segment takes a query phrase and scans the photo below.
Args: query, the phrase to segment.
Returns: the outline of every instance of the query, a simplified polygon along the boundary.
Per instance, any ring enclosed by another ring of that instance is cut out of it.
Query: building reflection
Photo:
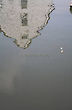
[[[1,5],[3,1],[3,5],[4,5],[0,10],[0,23],[1,29],[5,34],[7,36],[11,38],[14,38],[15,40],[16,45],[22,48],[27,48],[30,44],[33,38],[37,37],[40,34],[39,31],[41,29],[46,25],[49,19],[49,16],[50,12],[55,8],[52,5],[52,4],[51,0],[44,0],[46,1],[40,0],[0,0],[0,5]]]

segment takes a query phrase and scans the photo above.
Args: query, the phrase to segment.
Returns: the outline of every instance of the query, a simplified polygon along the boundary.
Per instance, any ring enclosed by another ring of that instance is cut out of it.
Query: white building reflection
[[[46,25],[49,19],[49,16],[48,16],[50,13],[54,8],[52,5],[52,0],[0,0],[0,25],[1,29],[5,34],[7,36],[15,39],[15,41],[16,45],[23,48],[27,48],[31,42],[33,38],[34,38],[40,34],[39,31],[41,29]]]

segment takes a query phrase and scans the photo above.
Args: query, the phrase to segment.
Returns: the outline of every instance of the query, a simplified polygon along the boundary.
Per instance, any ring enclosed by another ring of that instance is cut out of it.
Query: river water
[[[45,0],[44,2],[41,0],[36,1],[30,0],[32,1],[22,0],[0,0],[0,31],[0,110],[53,110],[72,110],[72,35],[72,13],[69,7],[70,0],[62,0],[58,1],[58,0],[51,1]],[[54,2],[55,10],[53,10],[54,8],[52,5]],[[50,15],[48,14],[52,11]]]

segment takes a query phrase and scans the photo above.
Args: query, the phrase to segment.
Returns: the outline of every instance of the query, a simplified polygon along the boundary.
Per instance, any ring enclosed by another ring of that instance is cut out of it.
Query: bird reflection
[[[30,43],[31,43],[33,38],[38,37],[36,36],[40,35],[39,30],[43,28],[47,23],[49,19],[49,15],[54,8],[53,3],[52,4],[51,0],[43,0],[45,1],[41,0],[0,0],[0,25],[1,29],[5,34],[7,36],[11,38],[14,38],[15,40],[16,45],[22,48],[27,49],[25,48],[29,47]],[[3,7],[1,6],[3,5]],[[3,4],[2,3],[3,1]]]

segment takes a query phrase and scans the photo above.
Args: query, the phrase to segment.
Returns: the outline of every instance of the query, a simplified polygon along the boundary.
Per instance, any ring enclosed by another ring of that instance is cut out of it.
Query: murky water
[[[48,10],[46,6],[46,9],[48,14],[50,4],[51,2],[48,4],[48,0],[47,1],[45,0],[45,4],[40,0],[38,2],[38,3],[31,0],[32,4],[28,5],[29,4],[26,0],[22,0],[18,2],[18,0],[0,0],[0,20],[1,30],[3,30],[8,37],[4,36],[3,32],[0,33],[0,109],[3,110],[55,110],[72,110],[72,18],[71,9],[69,9],[69,0],[63,0],[57,1],[59,0],[54,0],[53,3],[55,4],[55,9],[50,15],[50,19],[47,25],[40,31],[41,35],[38,35],[38,33],[36,33],[38,29],[38,27],[37,27],[32,30],[28,33],[25,28],[27,27],[29,29],[33,27],[31,26],[35,26],[40,25],[38,26],[44,25],[46,19],[45,14],[44,12],[47,12],[43,9],[46,3],[48,5]],[[36,19],[37,24],[35,24],[34,17],[30,24],[32,25],[28,25],[30,21],[27,19],[30,13],[27,11],[27,8],[30,7],[30,11],[32,6],[34,6],[33,11],[31,12],[35,17],[38,16],[33,13],[37,12],[35,6],[36,3],[36,7],[39,6],[43,6],[42,11],[44,10]],[[24,49],[25,43],[27,39],[31,38],[32,43],[31,44],[28,48]],[[32,36],[37,34],[37,37],[34,39],[34,36],[30,37],[30,32],[31,32]],[[17,47],[16,44],[17,44],[22,48]],[[27,14],[24,14],[24,9]],[[17,31],[13,31],[14,29],[17,29]],[[16,12],[18,6],[18,10],[16,14]],[[26,35],[24,36],[18,36],[20,35]],[[40,22],[39,23],[40,20],[44,20]],[[7,38],[10,37],[14,39]],[[20,39],[23,37],[25,39]],[[16,25],[18,27],[16,28],[15,27]],[[7,8],[7,4],[9,4],[8,6]],[[24,33],[22,33],[23,31],[24,29]],[[35,29],[35,33],[33,33],[34,31]],[[16,38],[17,43],[15,41]],[[9,11],[7,10],[10,9]],[[40,16],[41,18],[38,17]],[[17,34],[15,33],[18,32]],[[15,43],[12,42],[14,41]]]

